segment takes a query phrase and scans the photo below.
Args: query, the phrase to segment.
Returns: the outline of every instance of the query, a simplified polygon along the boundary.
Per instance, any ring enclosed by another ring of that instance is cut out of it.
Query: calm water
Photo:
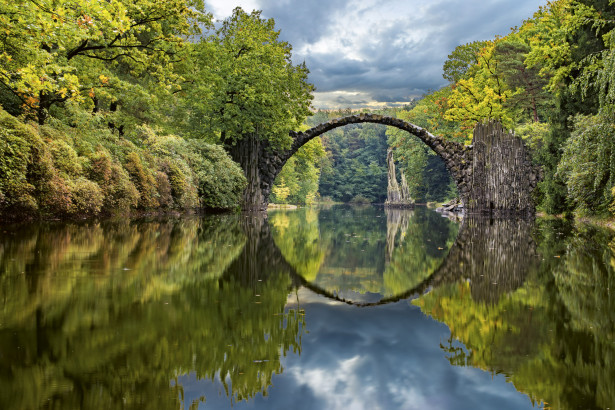
[[[574,229],[562,221],[495,221],[467,218],[462,224],[425,209],[388,211],[380,207],[339,207],[270,212],[268,216],[232,215],[144,221],[70,224],[52,223],[0,228],[0,409],[113,409],[117,408],[184,409],[256,408],[261,409],[513,409],[536,408],[568,409],[615,408],[615,303],[610,291],[615,289],[615,242],[611,233],[587,227]]]

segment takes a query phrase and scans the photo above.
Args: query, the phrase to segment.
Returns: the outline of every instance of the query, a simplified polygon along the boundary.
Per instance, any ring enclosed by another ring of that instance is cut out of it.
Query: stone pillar
[[[400,188],[396,178],[396,170],[394,162],[392,149],[390,147],[387,152],[388,175],[387,198],[385,202],[385,206],[402,207],[412,206],[413,202],[409,195],[409,191],[403,171],[402,172],[402,183]]]
[[[469,213],[475,213],[488,214],[494,216],[532,216],[535,211],[532,193],[538,182],[538,170],[533,166],[529,151],[520,138],[511,133],[505,132],[499,123],[494,121],[484,124],[478,124],[474,130],[472,172],[466,207]]]

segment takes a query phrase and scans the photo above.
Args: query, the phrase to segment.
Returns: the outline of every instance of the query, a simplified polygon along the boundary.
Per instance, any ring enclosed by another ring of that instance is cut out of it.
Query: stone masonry
[[[274,180],[286,162],[304,144],[332,129],[350,124],[370,122],[395,127],[406,131],[416,136],[442,158],[446,167],[455,181],[463,204],[467,213],[482,213],[498,215],[518,214],[523,215],[532,215],[534,211],[531,193],[538,182],[539,170],[532,166],[528,151],[520,138],[504,133],[500,125],[494,122],[483,125],[479,124],[475,130],[473,145],[464,145],[435,136],[422,128],[397,118],[373,114],[359,114],[331,120],[303,132],[290,132],[293,142],[289,149],[281,151],[271,149],[266,142],[258,142],[240,156],[237,151],[231,153],[235,160],[239,162],[247,173],[249,185],[244,196],[244,210],[259,210],[266,209]]]

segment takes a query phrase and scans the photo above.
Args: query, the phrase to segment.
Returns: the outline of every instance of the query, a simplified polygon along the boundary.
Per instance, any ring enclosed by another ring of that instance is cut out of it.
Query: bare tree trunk
[[[263,196],[261,185],[261,176],[259,170],[259,164],[261,147],[261,143],[256,133],[248,135],[236,142],[234,146],[230,147],[229,152],[231,156],[242,168],[246,177],[248,184],[244,190],[241,207],[245,210],[261,210],[265,209],[267,205]]]

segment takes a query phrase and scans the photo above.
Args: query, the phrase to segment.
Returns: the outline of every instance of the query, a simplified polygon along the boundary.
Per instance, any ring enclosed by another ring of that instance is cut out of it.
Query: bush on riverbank
[[[73,128],[54,120],[43,126],[23,123],[0,108],[0,219],[11,219],[62,217],[80,217],[127,214],[132,211],[181,210],[201,208],[231,209],[237,207],[246,182],[243,173],[221,147],[196,140],[187,140],[171,135],[161,136],[147,126],[137,127],[133,135],[120,136],[95,116],[73,122]]]

